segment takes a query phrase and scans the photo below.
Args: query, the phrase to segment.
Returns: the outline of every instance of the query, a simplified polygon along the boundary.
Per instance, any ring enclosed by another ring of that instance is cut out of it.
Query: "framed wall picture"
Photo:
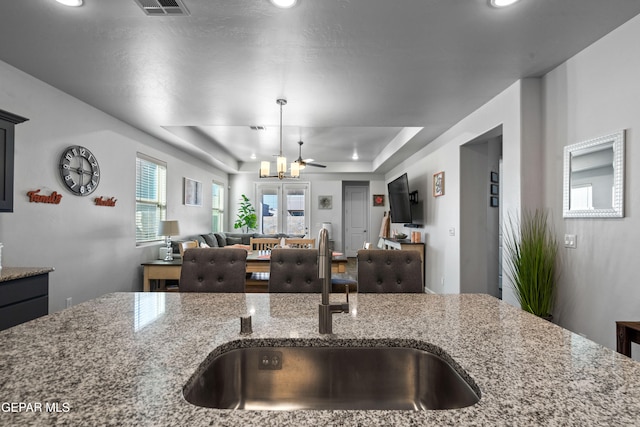
[[[184,177],[184,204],[188,206],[202,206],[203,200],[203,190],[202,183],[199,181]]]
[[[375,194],[377,195],[373,195],[373,205],[374,207],[379,206],[384,206],[385,204],[385,195]]]
[[[499,181],[499,177],[498,172],[496,172],[492,171],[490,174],[490,179],[491,183],[498,183]]]
[[[490,207],[498,207],[499,205],[499,201],[498,197],[492,196],[490,198]]]
[[[498,195],[499,193],[499,188],[498,184],[491,184],[490,189],[490,194],[493,195]]]
[[[444,189],[445,181],[444,170],[433,175],[433,197],[437,197],[445,195],[444,194]]]
[[[318,196],[318,209],[332,209],[332,196],[330,195],[320,195],[322,196]]]

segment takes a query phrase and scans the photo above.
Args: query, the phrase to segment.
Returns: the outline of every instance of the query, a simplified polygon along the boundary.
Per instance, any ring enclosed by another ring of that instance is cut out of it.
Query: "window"
[[[162,236],[158,236],[158,230],[159,222],[165,219],[166,215],[166,163],[138,153],[136,160],[136,215],[135,219],[136,229],[136,243],[159,240]]]
[[[224,189],[223,185],[215,182],[212,182],[212,219],[211,228],[212,232],[223,232],[224,216]]]
[[[309,217],[309,184],[304,184],[265,183],[256,185],[258,205],[257,211],[259,218],[259,228],[261,233],[266,234],[274,234],[283,233],[293,235],[307,235],[309,231],[310,218]]]

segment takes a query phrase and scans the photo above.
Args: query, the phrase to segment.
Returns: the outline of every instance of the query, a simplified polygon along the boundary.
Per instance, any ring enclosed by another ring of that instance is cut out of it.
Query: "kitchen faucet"
[[[318,265],[319,277],[322,281],[322,300],[319,306],[319,334],[332,334],[332,313],[349,313],[348,292],[348,285],[346,288],[347,302],[342,304],[329,304],[329,294],[331,290],[332,283],[331,276],[332,252],[329,244],[328,229],[322,228],[319,233],[318,242],[319,240],[319,248]]]

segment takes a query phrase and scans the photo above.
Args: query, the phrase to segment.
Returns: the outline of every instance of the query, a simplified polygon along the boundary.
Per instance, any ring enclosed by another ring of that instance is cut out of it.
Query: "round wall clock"
[[[66,148],[60,158],[59,164],[61,177],[66,187],[74,194],[80,196],[85,196],[90,194],[97,188],[100,178],[100,169],[96,158],[87,148],[80,146],[71,146]]]

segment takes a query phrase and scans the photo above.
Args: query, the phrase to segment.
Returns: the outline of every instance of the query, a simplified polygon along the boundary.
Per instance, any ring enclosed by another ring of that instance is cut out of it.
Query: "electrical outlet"
[[[68,297],[66,300],[66,308],[70,308],[72,305],[72,297]]]
[[[577,247],[577,236],[573,234],[565,234],[564,239],[564,246],[567,248],[571,248],[576,249]]]

